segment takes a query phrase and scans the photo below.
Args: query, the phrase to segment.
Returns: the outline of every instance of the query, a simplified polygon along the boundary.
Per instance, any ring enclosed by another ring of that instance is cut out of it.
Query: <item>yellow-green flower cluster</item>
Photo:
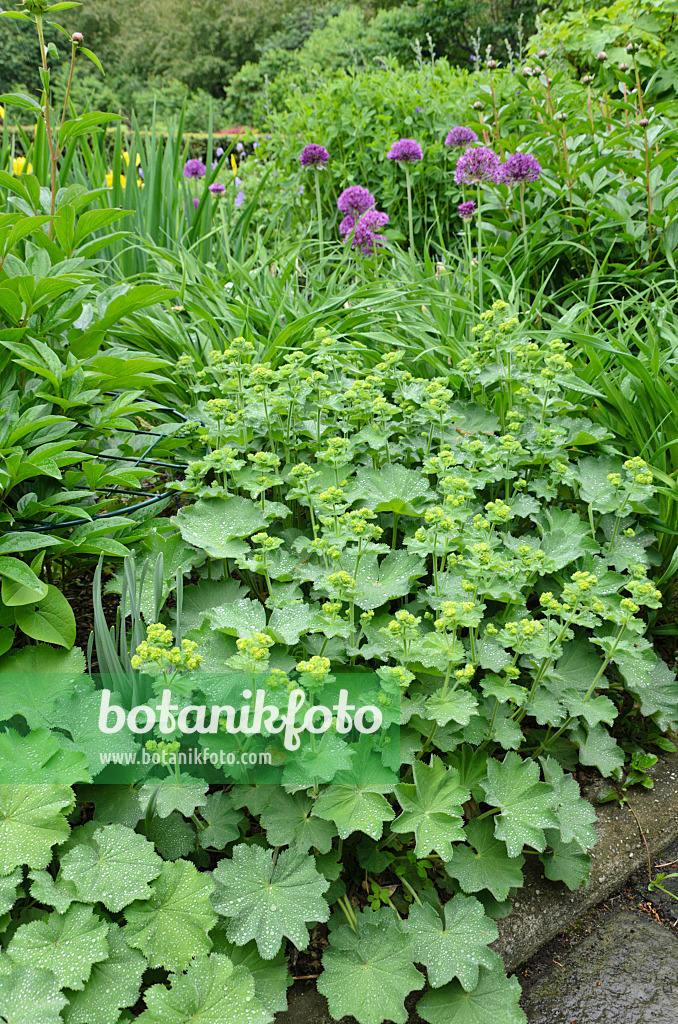
[[[330,670],[330,659],[318,656],[313,656],[307,661],[301,661],[296,666],[297,671],[304,676],[309,676],[315,682],[321,682],[325,680]]]
[[[147,639],[139,644],[130,662],[133,669],[137,670],[146,665],[156,664],[162,668],[182,669],[191,670],[197,669],[204,659],[197,652],[198,644],[186,639],[182,640],[181,646],[172,646],[174,639],[171,630],[159,623],[151,623],[147,628]]]
[[[269,649],[274,645],[274,640],[269,634],[261,632],[256,632],[251,637],[239,638],[236,641],[236,646],[239,652],[243,655],[250,658],[255,662],[262,662],[267,660],[269,656]]]

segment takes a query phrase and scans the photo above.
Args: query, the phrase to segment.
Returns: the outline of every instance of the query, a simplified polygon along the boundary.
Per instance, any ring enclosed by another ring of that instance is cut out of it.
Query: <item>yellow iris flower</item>
[[[13,159],[12,164],[12,172],[15,176],[19,176],[24,173],[31,174],[33,169],[30,163],[27,164],[25,157],[18,157]]]

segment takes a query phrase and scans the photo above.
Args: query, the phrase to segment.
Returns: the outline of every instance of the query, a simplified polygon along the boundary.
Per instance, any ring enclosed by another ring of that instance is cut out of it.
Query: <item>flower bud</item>
[[[619,71],[623,73],[629,70],[629,65],[625,62],[621,62],[619,65]]]
[[[82,44],[84,41],[84,37],[82,33],[78,32],[73,32],[71,37],[72,42],[78,45]]]
[[[547,51],[543,49],[538,52],[539,59],[545,59],[548,55]]]
[[[644,117],[639,120],[639,125],[644,128],[649,124],[649,122],[648,118]]]
[[[597,57],[598,61],[603,61],[607,59],[607,53],[602,50],[598,52]]]
[[[478,111],[483,110],[485,105],[482,101],[478,100],[473,103],[473,109]]]
[[[488,68],[493,69],[498,67],[498,62],[493,59],[489,59],[487,63]]]

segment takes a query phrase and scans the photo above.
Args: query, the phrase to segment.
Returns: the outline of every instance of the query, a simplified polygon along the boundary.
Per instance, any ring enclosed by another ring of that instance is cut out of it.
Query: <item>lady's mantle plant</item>
[[[190,703],[227,705],[230,686],[246,677],[283,708],[291,688],[301,688],[307,705],[331,704],[340,682],[382,710],[385,728],[374,738],[330,730],[289,757],[278,737],[195,736],[129,740],[129,753],[165,751],[170,769],[133,765],[124,788],[79,785],[106,777],[90,738],[98,707],[93,681],[78,675],[61,691],[3,687],[3,719],[19,716],[28,728],[0,735],[2,907],[15,918],[0,964],[0,1013],[12,1019],[28,997],[42,1000],[45,1021],[117,1021],[122,1008],[137,1005],[144,970],[153,969],[153,984],[144,991],[140,1021],[268,1022],[286,1004],[286,946],[323,948],[319,984],[335,1019],[351,1013],[363,1024],[406,1021],[405,999],[415,992],[419,1016],[430,1022],[523,1021],[517,980],[508,981],[491,944],[523,878],[525,855],[539,856],[545,875],[574,889],[587,881],[594,816],[571,773],[579,764],[618,774],[642,731],[647,743],[678,723],[678,686],[645,638],[646,612],[662,598],[651,581],[652,535],[641,524],[654,507],[652,475],[641,458],[616,453],[605,433],[582,414],[576,398],[584,390],[559,336],[534,339],[503,302],[481,316],[475,352],[440,378],[415,378],[398,350],[378,355],[317,331],[307,350],[290,353],[277,368],[258,361],[250,341],[236,338],[196,373],[188,356],[179,361],[196,455],[178,487],[186,496],[176,517],[138,550],[179,568],[177,592],[139,646],[117,698],[126,707],[168,685]],[[236,765],[228,775],[172,764],[172,755],[200,743],[271,754],[275,776]],[[174,585],[161,568],[156,570],[157,611]],[[97,635],[100,663],[115,656],[103,631]],[[39,787],[22,785],[28,763]]]

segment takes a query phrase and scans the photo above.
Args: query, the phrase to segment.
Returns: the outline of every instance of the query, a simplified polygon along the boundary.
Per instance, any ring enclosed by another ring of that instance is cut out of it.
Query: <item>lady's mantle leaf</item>
[[[200,812],[207,823],[207,827],[199,833],[199,844],[204,848],[214,848],[223,850],[226,845],[240,836],[239,824],[244,818],[242,811],[234,809],[231,795],[224,792],[219,792],[207,796],[205,806]]]
[[[177,778],[170,776],[161,782],[147,783],[140,788],[139,795],[139,801],[143,812],[145,813],[151,800],[155,798],[154,814],[162,818],[167,818],[173,811],[177,810],[187,817],[191,816],[197,807],[205,805],[208,786],[206,782],[196,779],[184,774]]]
[[[55,881],[47,870],[33,870],[29,872],[29,877],[32,881],[30,888],[31,896],[40,903],[46,906],[54,908],[58,913],[65,913],[71,904],[76,901],[76,888],[73,882],[66,881],[59,875]]]
[[[94,964],[107,959],[109,950],[106,938],[108,926],[94,914],[92,907],[74,903],[64,915],[53,913],[45,919],[31,922],[18,928],[7,948],[7,953],[15,963],[50,970],[56,976],[59,986],[80,990],[89,977]]]
[[[425,570],[425,563],[419,556],[400,551],[388,553],[379,565],[376,555],[368,554],[361,559],[356,576],[358,592],[355,598],[355,604],[363,610],[377,609],[388,600],[405,595],[409,592],[412,580],[424,574]]]
[[[70,826],[61,812],[72,807],[74,800],[73,791],[67,786],[45,785],[25,785],[15,786],[1,785],[0,790],[0,872],[7,873],[17,866],[27,865],[32,868],[45,868],[51,860],[53,845],[64,842],[70,834]]]
[[[271,846],[295,846],[300,853],[305,853],[314,846],[321,854],[327,853],[331,847],[336,830],[333,824],[312,815],[313,803],[309,797],[302,793],[288,794],[281,788],[276,788],[269,803],[260,818],[260,824],[266,830],[268,841]]]
[[[160,984],[152,986],[145,994],[146,1009],[137,1019],[140,1024],[271,1024],[273,1016],[256,998],[252,974],[243,966],[234,967],[227,957],[215,954],[192,960],[184,974],[175,974],[170,977],[170,989]]]
[[[579,761],[584,765],[597,767],[603,776],[609,777],[615,769],[624,766],[624,754],[616,741],[601,724],[587,728],[581,727],[569,730],[569,736],[579,749]]]
[[[502,969],[502,961],[498,954],[486,947],[498,937],[497,927],[491,919],[486,917],[481,903],[474,897],[458,895],[444,905],[445,927],[436,912],[430,905],[413,905],[408,918],[403,927],[410,937],[414,959],[426,966],[430,984],[435,988],[441,987],[456,977],[467,991],[473,990],[478,982],[479,965],[494,969]]]
[[[198,872],[192,863],[180,859],[173,863],[164,864],[160,876],[150,885],[153,891],[149,901],[132,903],[125,911],[127,922],[126,937],[130,946],[140,949],[148,959],[151,967],[164,966],[171,970],[182,970],[187,967],[192,957],[208,953],[212,945],[208,933],[218,919],[211,906],[210,899],[214,886],[209,874]]]
[[[329,886],[329,882],[317,872],[314,857],[289,849],[282,852],[274,864],[272,852],[257,846],[238,845],[234,848],[232,860],[221,860],[214,871],[214,878],[221,885],[212,902],[221,915],[231,917],[227,933],[229,939],[239,945],[255,939],[260,955],[269,961],[276,955],[286,935],[300,950],[308,944],[307,921],[328,921],[329,908],[322,895]]]
[[[334,821],[342,840],[355,831],[363,831],[374,839],[379,839],[383,831],[383,822],[392,820],[395,816],[393,810],[383,794],[393,792],[395,785],[393,772],[383,766],[380,758],[372,754],[371,736],[364,735],[356,747],[356,754],[351,769],[337,774],[332,784],[323,792],[316,802],[313,814],[326,820]]]
[[[454,879],[458,881],[465,892],[472,893],[488,889],[499,903],[506,900],[512,887],[521,887],[523,883],[522,869],[525,858],[521,855],[512,859],[507,854],[505,845],[494,838],[494,825],[490,819],[469,821],[464,830],[467,844],[454,846],[452,859],[445,865],[447,873]]]
[[[399,1024],[405,1024],[408,1015],[403,1002],[410,992],[421,989],[424,985],[424,976],[414,967],[412,952],[408,938],[398,927],[391,913],[383,909],[376,914],[365,913],[358,915],[358,933],[353,932],[348,926],[341,926],[330,934],[330,945],[323,954],[323,971],[317,983],[318,990],[327,998],[331,1015],[336,1021],[347,1015],[352,1015],[362,1024],[381,1024],[386,1020]]]
[[[238,497],[201,500],[186,508],[182,508],[172,520],[178,527],[184,540],[196,547],[201,548],[212,558],[239,557],[246,549],[242,542],[234,539],[249,536],[265,526],[265,519],[258,505],[249,499]]]
[[[516,857],[521,853],[523,846],[527,844],[542,852],[546,846],[543,828],[548,827],[558,827],[558,822],[551,808],[555,802],[552,788],[539,780],[539,767],[535,762],[521,759],[515,752],[510,751],[501,763],[491,757],[487,763],[487,779],[480,784],[485,793],[485,802],[501,810],[495,821],[495,835],[505,842],[509,856]]]
[[[289,971],[284,949],[281,949],[274,959],[266,961],[259,956],[255,942],[250,942],[243,946],[238,946],[228,941],[226,934],[218,927],[213,934],[214,952],[226,955],[235,967],[242,965],[250,972],[254,980],[255,996],[270,1013],[280,1012],[287,1009],[287,988],[292,985],[292,977]]]
[[[418,760],[413,764],[414,784],[401,784],[396,787],[396,794],[403,810],[391,828],[397,834],[413,832],[416,838],[415,854],[421,859],[435,850],[445,860],[449,860],[452,855],[451,841],[464,839],[462,804],[470,798],[470,793],[460,785],[458,772],[455,768],[447,769],[437,756],[432,756],[429,766]]]
[[[17,890],[23,878],[23,872],[17,868],[5,874],[0,875],[0,915],[4,915],[10,911],[17,899]]]
[[[29,1021],[33,1024],[60,1024],[61,1020],[60,1011],[67,1001],[60,991],[58,983],[53,973],[45,969],[28,966],[15,966],[10,974],[0,974],[0,1018],[6,1021],[18,1022]]]
[[[417,1013],[430,1024],[501,1024],[525,1024],[527,1018],[518,1003],[521,993],[520,984],[515,977],[508,979],[501,969],[491,971],[481,968],[478,986],[471,992],[466,992],[456,980],[448,985],[426,994],[417,1004]]]
[[[596,814],[592,805],[581,796],[579,786],[572,776],[565,773],[559,763],[551,757],[542,760],[545,781],[552,787],[556,795],[554,811],[558,820],[562,842],[568,844],[575,841],[584,853],[596,844],[598,836],[591,824],[596,821]]]
[[[377,512],[394,512],[402,515],[413,516],[422,515],[421,511],[427,500],[433,496],[427,481],[420,471],[409,469],[399,464],[382,466],[379,470],[360,468],[357,474],[356,482],[346,497],[350,500],[363,498],[368,507]]]
[[[32,784],[60,784],[69,785],[75,782],[90,782],[87,760],[84,754],[73,749],[63,749],[58,740],[45,729],[41,728],[31,732],[26,736],[22,736],[13,729],[6,729],[0,736],[0,782],[3,786],[16,783],[20,785],[29,777]]]
[[[544,875],[552,881],[563,881],[572,892],[588,882],[590,872],[591,858],[587,853],[583,852],[576,842],[564,843],[556,830],[546,830],[546,836],[550,849],[539,856],[544,868]]]
[[[62,1012],[65,1024],[89,1024],[93,1020],[98,1024],[116,1024],[122,1008],[134,1005],[138,999],[143,974],[147,966],[145,958],[135,950],[130,949],[125,940],[123,929],[111,923],[107,938],[109,953],[108,959],[94,965],[92,972],[82,991],[68,991],[69,1006]]]
[[[87,842],[78,844],[66,853],[61,863],[61,872],[64,878],[75,883],[78,900],[89,903],[102,902],[109,910],[117,912],[135,900],[146,900],[151,894],[148,883],[159,876],[162,866],[162,860],[156,853],[152,844],[131,829],[119,824],[115,824],[99,828]]]

